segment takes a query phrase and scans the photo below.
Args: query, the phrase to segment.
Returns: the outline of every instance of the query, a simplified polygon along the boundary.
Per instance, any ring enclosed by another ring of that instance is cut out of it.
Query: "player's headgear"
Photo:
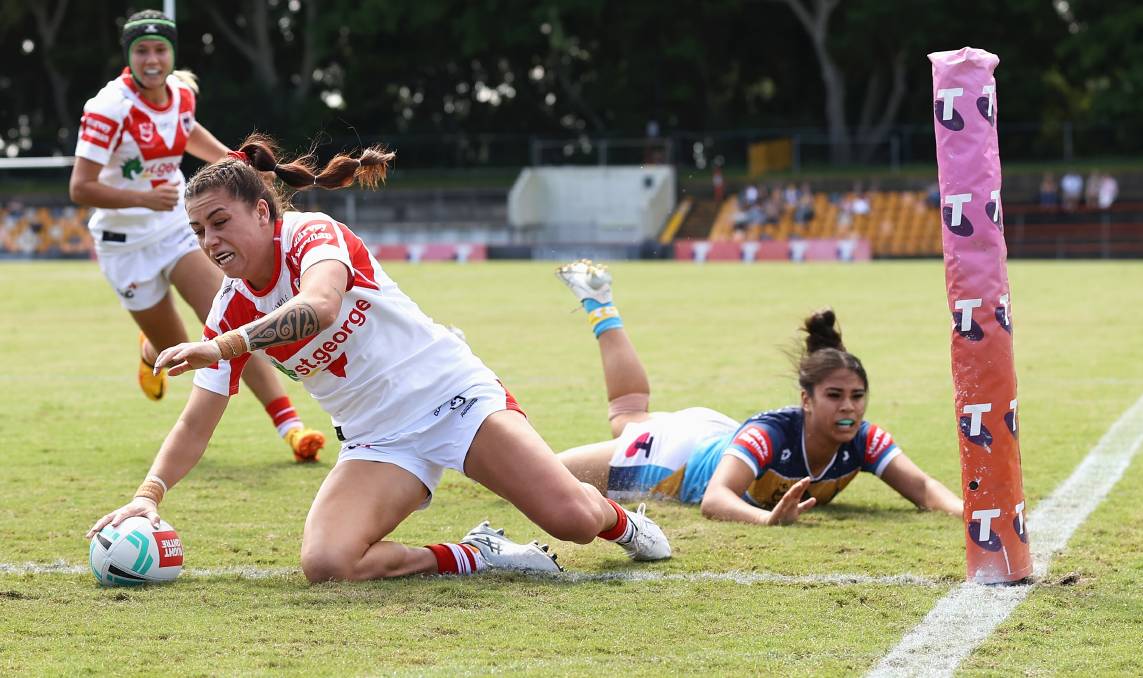
[[[137,41],[152,39],[166,41],[173,54],[177,54],[177,32],[175,22],[158,10],[144,10],[131,15],[124,24],[121,35],[121,45],[123,49],[125,62],[130,66],[130,53],[133,46]],[[137,76],[132,72],[133,77],[138,80]]]

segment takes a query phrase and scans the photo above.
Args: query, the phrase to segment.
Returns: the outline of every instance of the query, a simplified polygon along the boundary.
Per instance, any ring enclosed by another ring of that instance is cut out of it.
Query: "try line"
[[[1046,573],[1052,557],[1064,548],[1074,532],[1101,502],[1127,469],[1143,443],[1143,395],[1112,424],[1112,425],[1066,480],[1049,496],[1040,502],[1028,517],[1030,544],[1033,561],[1032,583],[1009,586],[989,586],[967,583],[960,585],[939,601],[919,625],[906,635],[897,646],[876,665],[869,675],[878,677],[901,676],[951,676],[961,662],[1003,622]]]
[[[726,572],[666,573],[644,570],[586,573],[571,572],[529,575],[531,579],[578,583],[619,581],[627,582],[691,581],[696,582],[725,582],[744,585],[769,584],[835,586],[914,586],[933,587],[945,585],[935,579],[909,574],[877,576],[854,574],[787,575],[774,573],[732,571]],[[301,577],[301,570],[293,568],[223,567],[219,568],[188,568],[181,575],[194,578],[218,578],[257,579]],[[56,574],[73,575],[91,572],[89,567],[58,561],[49,564],[31,562],[22,564],[0,563],[0,575]]]

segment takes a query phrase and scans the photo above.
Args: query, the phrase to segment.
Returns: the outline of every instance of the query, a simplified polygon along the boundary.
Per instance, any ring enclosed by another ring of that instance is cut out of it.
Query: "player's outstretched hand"
[[[156,373],[163,368],[167,368],[169,375],[176,376],[190,370],[199,369],[217,363],[221,358],[221,349],[215,341],[182,343],[168,348],[159,353],[154,364]]]
[[[810,478],[806,477],[795,483],[784,495],[771,511],[768,520],[768,525],[783,525],[795,522],[803,512],[813,507],[816,503],[816,498],[812,497],[804,501],[800,501],[810,484]]]
[[[147,498],[136,497],[129,503],[99,519],[86,534],[85,537],[90,540],[102,529],[109,524],[115,528],[124,520],[133,516],[142,516],[148,519],[155,528],[159,527],[160,517],[155,503]]]

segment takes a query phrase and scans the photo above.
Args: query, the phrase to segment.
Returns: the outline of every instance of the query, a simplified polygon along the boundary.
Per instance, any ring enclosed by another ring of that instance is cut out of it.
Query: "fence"
[[[365,143],[382,142],[398,149],[401,168],[439,168],[516,167],[528,165],[594,165],[671,164],[680,169],[707,170],[716,159],[732,167],[746,167],[750,144],[787,138],[793,145],[793,171],[832,164],[832,146],[826,132],[820,128],[791,127],[704,131],[674,130],[655,137],[638,138],[609,135],[578,134],[562,137],[515,134],[386,135],[363,139]],[[1005,162],[1067,162],[1094,157],[1138,155],[1143,152],[1143,137],[1117,126],[1063,122],[1050,124],[1001,121],[999,132],[1001,156]],[[931,124],[894,126],[883,140],[876,143],[851,142],[850,165],[893,171],[904,165],[932,163],[935,167],[935,143]],[[363,143],[361,139],[336,139],[330,147],[353,146]]]

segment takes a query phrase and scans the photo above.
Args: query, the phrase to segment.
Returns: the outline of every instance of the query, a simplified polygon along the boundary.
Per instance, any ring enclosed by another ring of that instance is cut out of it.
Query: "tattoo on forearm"
[[[282,307],[279,312],[275,312],[249,325],[247,329],[251,351],[292,342],[318,334],[320,330],[317,313],[309,303],[300,302]]]

